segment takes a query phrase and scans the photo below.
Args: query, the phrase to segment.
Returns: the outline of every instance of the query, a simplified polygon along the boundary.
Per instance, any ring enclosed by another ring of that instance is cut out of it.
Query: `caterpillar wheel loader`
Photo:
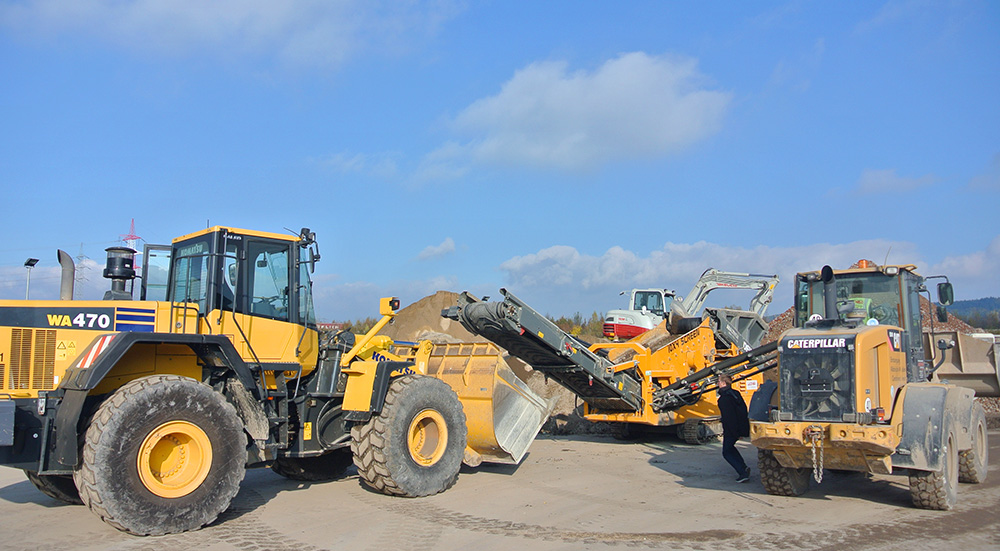
[[[987,476],[988,447],[984,410],[974,399],[974,388],[986,396],[998,396],[997,366],[982,355],[982,362],[970,362],[963,373],[951,339],[938,339],[935,348],[925,349],[920,302],[926,279],[917,274],[914,266],[878,266],[863,260],[855,269],[835,271],[826,265],[821,271],[797,274],[795,292],[795,326],[778,339],[778,393],[751,400],[751,417],[756,403],[771,404],[762,409],[763,418],[751,422],[751,441],[758,449],[761,479],[766,490],[773,495],[799,496],[807,490],[811,477],[821,483],[824,469],[908,475],[912,502],[919,508],[946,510],[956,505],[958,482],[979,483]],[[950,305],[954,289],[943,275],[946,281],[938,284],[939,303]],[[952,356],[952,371],[939,370],[948,355]],[[999,347],[990,342],[990,357],[995,358]],[[932,328],[928,341],[936,338]]]
[[[247,467],[269,466],[277,473],[296,480],[327,480],[339,477],[354,462],[365,485],[391,496],[420,497],[440,492],[455,484],[462,462],[518,463],[547,416],[546,405],[509,371],[496,347],[484,343],[462,349],[415,342],[404,354],[393,353],[395,343],[377,334],[400,306],[396,298],[381,299],[379,324],[361,338],[346,332],[321,337],[315,321],[310,273],[320,257],[314,234],[307,229],[294,236],[216,226],[175,239],[170,246],[146,246],[138,300],[131,300],[134,290],[134,250],[110,248],[105,276],[113,282],[103,301],[72,301],[73,266],[65,253],[62,301],[0,301],[0,464],[21,469],[43,493],[67,503],[82,503],[114,528],[142,536],[194,530],[216,519],[235,496]]]

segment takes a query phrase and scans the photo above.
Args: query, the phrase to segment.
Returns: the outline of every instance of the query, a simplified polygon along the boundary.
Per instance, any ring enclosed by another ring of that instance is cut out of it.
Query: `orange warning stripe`
[[[79,368],[89,368],[108,346],[115,336],[116,335],[106,335],[101,337],[91,349],[84,359],[80,364]]]

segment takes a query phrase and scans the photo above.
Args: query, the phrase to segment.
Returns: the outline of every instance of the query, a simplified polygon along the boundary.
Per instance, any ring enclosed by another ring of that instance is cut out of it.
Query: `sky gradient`
[[[706,268],[781,275],[770,314],[790,307],[794,272],[849,265],[860,258],[917,265],[922,275],[948,274],[960,300],[1000,294],[1000,3],[982,1],[922,2],[451,2],[111,0],[0,0],[0,182],[5,196],[0,249],[0,299],[24,298],[26,257],[43,259],[32,272],[31,298],[58,298],[57,247],[88,258],[77,298],[100,298],[109,283],[100,277],[105,247],[117,245],[132,219],[145,242],[158,243],[215,224],[269,231],[314,229],[323,255],[314,277],[318,315],[323,321],[375,316],[378,296],[399,296],[406,305],[440,289],[493,295],[504,286],[546,314],[567,315],[624,307],[620,291],[634,287],[666,287],[685,294]]]

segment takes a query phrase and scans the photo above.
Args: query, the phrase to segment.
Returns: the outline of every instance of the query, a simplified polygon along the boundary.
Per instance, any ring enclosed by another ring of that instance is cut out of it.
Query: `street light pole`
[[[29,296],[30,286],[30,276],[31,270],[40,260],[36,258],[29,258],[25,261],[24,266],[27,270],[26,287],[26,291],[25,300],[28,300]]]

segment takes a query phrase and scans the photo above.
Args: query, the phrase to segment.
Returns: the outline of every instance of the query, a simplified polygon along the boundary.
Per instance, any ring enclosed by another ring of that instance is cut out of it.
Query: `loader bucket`
[[[467,418],[468,438],[465,463],[475,467],[482,461],[507,464],[519,464],[550,412],[549,405],[513,373],[504,360],[499,348],[491,343],[457,343],[453,344],[434,344],[427,359],[426,374],[444,381],[457,393]]]

